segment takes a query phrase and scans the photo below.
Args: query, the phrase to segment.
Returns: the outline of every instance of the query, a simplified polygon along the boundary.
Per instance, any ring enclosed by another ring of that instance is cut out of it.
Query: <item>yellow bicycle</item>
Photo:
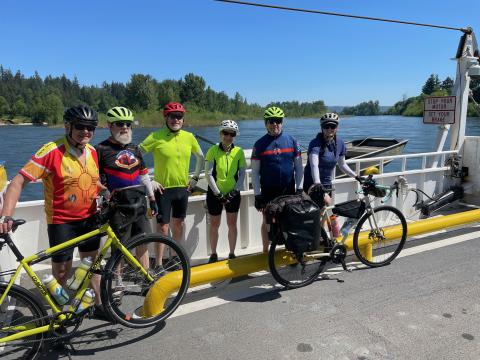
[[[75,310],[90,284],[92,276],[96,273],[101,274],[101,297],[105,312],[110,319],[127,327],[138,328],[152,326],[164,320],[173,313],[180,304],[188,289],[190,276],[189,260],[184,249],[172,239],[158,234],[140,234],[123,243],[119,239],[110,225],[111,218],[120,212],[126,220],[124,227],[133,222],[146,207],[140,203],[128,204],[119,204],[112,200],[103,210],[99,216],[99,228],[61,244],[27,257],[23,256],[12,240],[9,234],[0,234],[0,251],[6,244],[20,263],[17,269],[0,273],[0,279],[11,276],[9,282],[0,282],[0,359],[33,359],[38,355],[44,341],[66,340],[74,335],[84,318],[93,312],[91,307],[79,312]],[[75,247],[97,235],[108,236],[80,287],[72,297],[70,303],[62,307],[58,305],[31,266],[51,257],[54,254]],[[179,271],[182,279],[179,291],[171,295],[160,313],[149,317],[143,316],[142,309],[145,296],[156,280],[164,274],[172,271]],[[28,275],[51,311],[47,312],[42,302],[35,293],[15,283],[23,269]],[[147,254],[148,269],[142,265],[138,253],[140,249]],[[155,259],[154,255],[158,246],[163,248],[163,259]],[[24,224],[25,220],[14,220],[13,230]],[[106,264],[102,267],[102,260],[108,258]]]

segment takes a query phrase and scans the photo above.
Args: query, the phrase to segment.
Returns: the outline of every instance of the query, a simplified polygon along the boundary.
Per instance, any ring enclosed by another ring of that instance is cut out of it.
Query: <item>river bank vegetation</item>
[[[69,79],[64,75],[57,77],[49,75],[42,79],[37,72],[32,76],[26,77],[19,70],[14,74],[0,65],[0,120],[13,123],[31,122],[36,123],[46,123],[53,126],[62,124],[62,117],[65,107],[81,104],[88,104],[100,113],[100,123],[106,123],[105,112],[111,107],[120,105],[131,108],[142,126],[156,126],[163,121],[162,109],[165,104],[171,101],[182,102],[187,110],[186,120],[191,125],[202,125],[217,124],[220,119],[258,119],[262,117],[264,107],[254,103],[248,103],[246,99],[237,92],[233,97],[229,97],[225,92],[213,90],[202,77],[191,73],[178,80],[167,79],[160,82],[149,75],[134,73],[126,84],[118,82],[103,82],[101,86],[81,86],[77,78]],[[320,117],[327,109],[323,101],[318,101],[301,103],[296,101],[270,103],[284,108],[288,117]]]

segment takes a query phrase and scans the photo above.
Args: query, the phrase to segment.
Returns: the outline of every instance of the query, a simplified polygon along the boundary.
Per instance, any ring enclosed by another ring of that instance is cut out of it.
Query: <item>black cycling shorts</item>
[[[114,214],[110,221],[110,225],[114,230],[117,236],[124,244],[131,238],[142,233],[149,234],[152,232],[149,220],[147,218],[145,215],[141,215],[136,221],[123,227],[118,227],[124,222],[124,218],[120,215]]]
[[[275,199],[276,197],[286,195],[294,195],[295,193],[295,184],[291,184],[293,185],[283,188],[273,188],[263,187],[261,188],[261,192],[262,198],[265,203],[266,204],[271,201]]]
[[[168,224],[172,215],[173,218],[178,218],[183,219],[186,217],[188,202],[189,193],[186,187],[178,187],[176,188],[168,188],[163,190],[163,194],[160,194],[159,191],[155,192],[155,197],[158,208],[158,213],[156,217],[157,223]]]
[[[220,215],[224,206],[227,213],[234,213],[238,212],[240,207],[241,199],[240,193],[235,196],[232,200],[225,204],[223,204],[218,200],[210,189],[207,192],[206,200],[208,212],[211,216],[216,216]]]
[[[82,235],[95,229],[94,222],[89,219],[60,224],[48,224],[47,229],[50,247],[56,246],[74,238]],[[89,239],[78,246],[80,252],[87,252],[99,250],[101,236],[97,235]],[[74,246],[61,252],[55,253],[52,257],[52,262],[60,263],[69,261],[73,259]]]

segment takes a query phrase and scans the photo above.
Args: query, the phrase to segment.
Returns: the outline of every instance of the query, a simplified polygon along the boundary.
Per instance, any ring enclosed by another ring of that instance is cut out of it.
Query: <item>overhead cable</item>
[[[461,28],[438,25],[413,22],[381,18],[347,14],[314,10],[295,8],[273,5],[232,0],[215,0],[213,1],[228,3],[260,7],[300,12],[311,13],[326,15],[345,17],[352,18],[395,23],[407,25],[411,25],[443,29],[459,31],[469,34],[472,33],[472,29],[470,27],[466,28]]]

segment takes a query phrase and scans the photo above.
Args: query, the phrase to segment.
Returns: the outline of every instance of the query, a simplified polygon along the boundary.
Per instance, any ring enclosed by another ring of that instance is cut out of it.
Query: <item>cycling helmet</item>
[[[284,118],[285,116],[283,111],[281,108],[274,106],[267,108],[264,113],[264,120],[267,120],[271,118]]]
[[[97,113],[93,109],[86,105],[78,105],[80,106],[69,107],[65,112],[63,118],[65,122],[70,123],[78,123],[88,125],[92,125],[96,127],[98,124],[98,120]]]
[[[177,102],[168,102],[164,107],[163,113],[165,117],[166,116],[172,112],[178,112],[185,113],[186,111],[182,104],[181,104]]]
[[[338,114],[334,113],[327,113],[323,115],[320,120],[320,125],[322,126],[328,124],[334,124],[338,126],[339,121],[339,117]]]
[[[111,108],[107,113],[108,121],[111,123],[121,121],[128,121],[133,122],[134,120],[134,116],[132,112],[132,111],[127,108],[119,106],[118,106]]]
[[[222,130],[232,131],[236,133],[236,135],[239,135],[239,128],[236,122],[232,120],[226,120],[222,121],[220,126],[219,128],[219,132],[224,131]]]

